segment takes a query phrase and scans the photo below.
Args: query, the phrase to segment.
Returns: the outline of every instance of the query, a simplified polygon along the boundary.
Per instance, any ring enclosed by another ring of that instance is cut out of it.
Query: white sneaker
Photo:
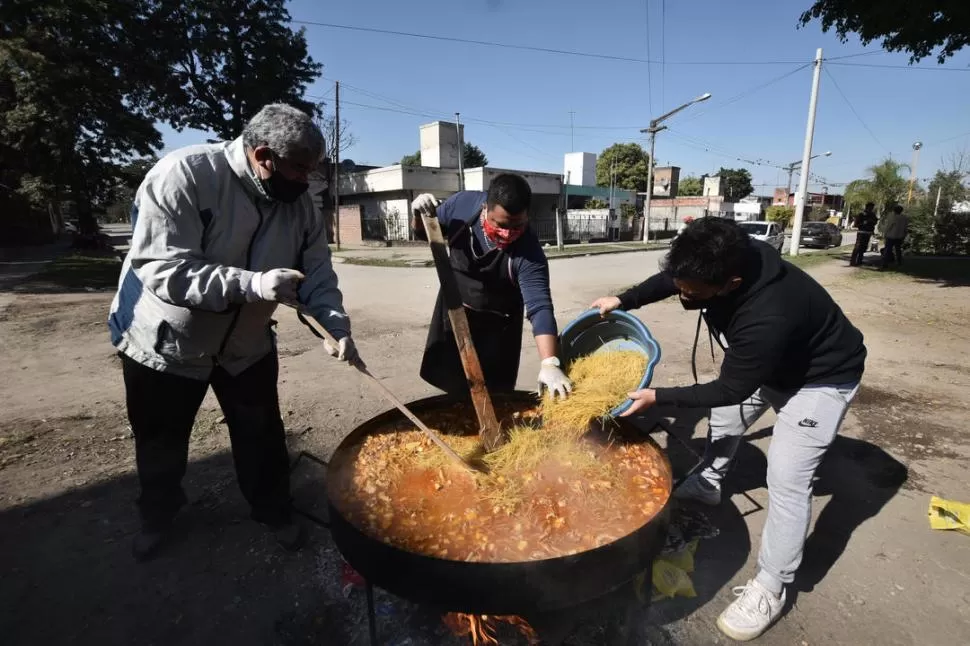
[[[780,615],[784,606],[786,595],[784,589],[780,598],[776,596],[765,588],[757,581],[752,579],[744,586],[735,587],[732,592],[739,597],[721,613],[717,621],[717,626],[722,633],[737,641],[749,641],[763,634]]]
[[[715,506],[721,503],[721,490],[720,485],[712,483],[699,473],[696,473],[689,476],[677,487],[673,493],[673,498],[684,500],[693,500],[707,505]]]

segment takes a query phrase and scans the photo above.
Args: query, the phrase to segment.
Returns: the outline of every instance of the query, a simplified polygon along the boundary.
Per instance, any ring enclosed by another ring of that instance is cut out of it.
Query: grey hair
[[[242,135],[244,145],[251,149],[261,146],[267,146],[275,153],[283,158],[299,157],[308,155],[315,159],[321,159],[326,153],[326,146],[323,134],[308,114],[290,105],[279,103],[265,105],[245,126]]]

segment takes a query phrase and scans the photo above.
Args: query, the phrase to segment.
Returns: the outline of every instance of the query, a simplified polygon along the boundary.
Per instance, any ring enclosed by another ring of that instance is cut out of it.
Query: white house
[[[340,179],[340,235],[342,243],[361,242],[365,240],[410,241],[411,202],[419,194],[430,193],[443,200],[459,190],[459,176],[457,151],[459,147],[459,133],[456,124],[439,121],[421,126],[421,166],[407,166],[395,165],[342,175]],[[529,218],[537,229],[546,227],[546,222],[554,223],[562,189],[561,175],[556,174],[482,167],[463,170],[465,189],[486,191],[493,177],[505,172],[512,172],[525,178],[534,193]]]

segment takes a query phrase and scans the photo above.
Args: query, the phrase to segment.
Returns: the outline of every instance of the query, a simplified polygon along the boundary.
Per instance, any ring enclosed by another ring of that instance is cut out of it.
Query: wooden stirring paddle
[[[480,437],[486,451],[492,451],[504,442],[505,437],[498,422],[486,384],[477,352],[473,344],[464,306],[449,258],[446,244],[434,208],[420,212],[431,250],[442,291],[442,296],[447,309],[468,384],[470,388],[472,401],[480,427]]]
[[[465,460],[438,436],[439,435],[429,428],[379,380],[370,372],[362,361],[358,360],[352,364],[374,386],[380,391],[382,395],[402,413],[437,446],[454,461],[466,469],[473,472],[486,472],[483,466],[472,464]],[[296,309],[299,320],[310,329],[313,334],[319,338],[323,339],[335,347],[339,346],[337,340],[321,325],[316,321],[302,305],[290,303],[283,303]]]

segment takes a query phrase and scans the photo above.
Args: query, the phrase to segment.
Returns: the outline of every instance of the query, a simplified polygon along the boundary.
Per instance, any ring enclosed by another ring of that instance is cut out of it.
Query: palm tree
[[[878,213],[882,213],[893,205],[900,202],[908,190],[908,180],[902,176],[901,171],[910,169],[907,164],[897,162],[890,158],[886,158],[882,162],[867,169],[870,177],[851,182],[846,189],[846,200],[855,207],[861,208],[864,203],[871,202],[875,204]]]

